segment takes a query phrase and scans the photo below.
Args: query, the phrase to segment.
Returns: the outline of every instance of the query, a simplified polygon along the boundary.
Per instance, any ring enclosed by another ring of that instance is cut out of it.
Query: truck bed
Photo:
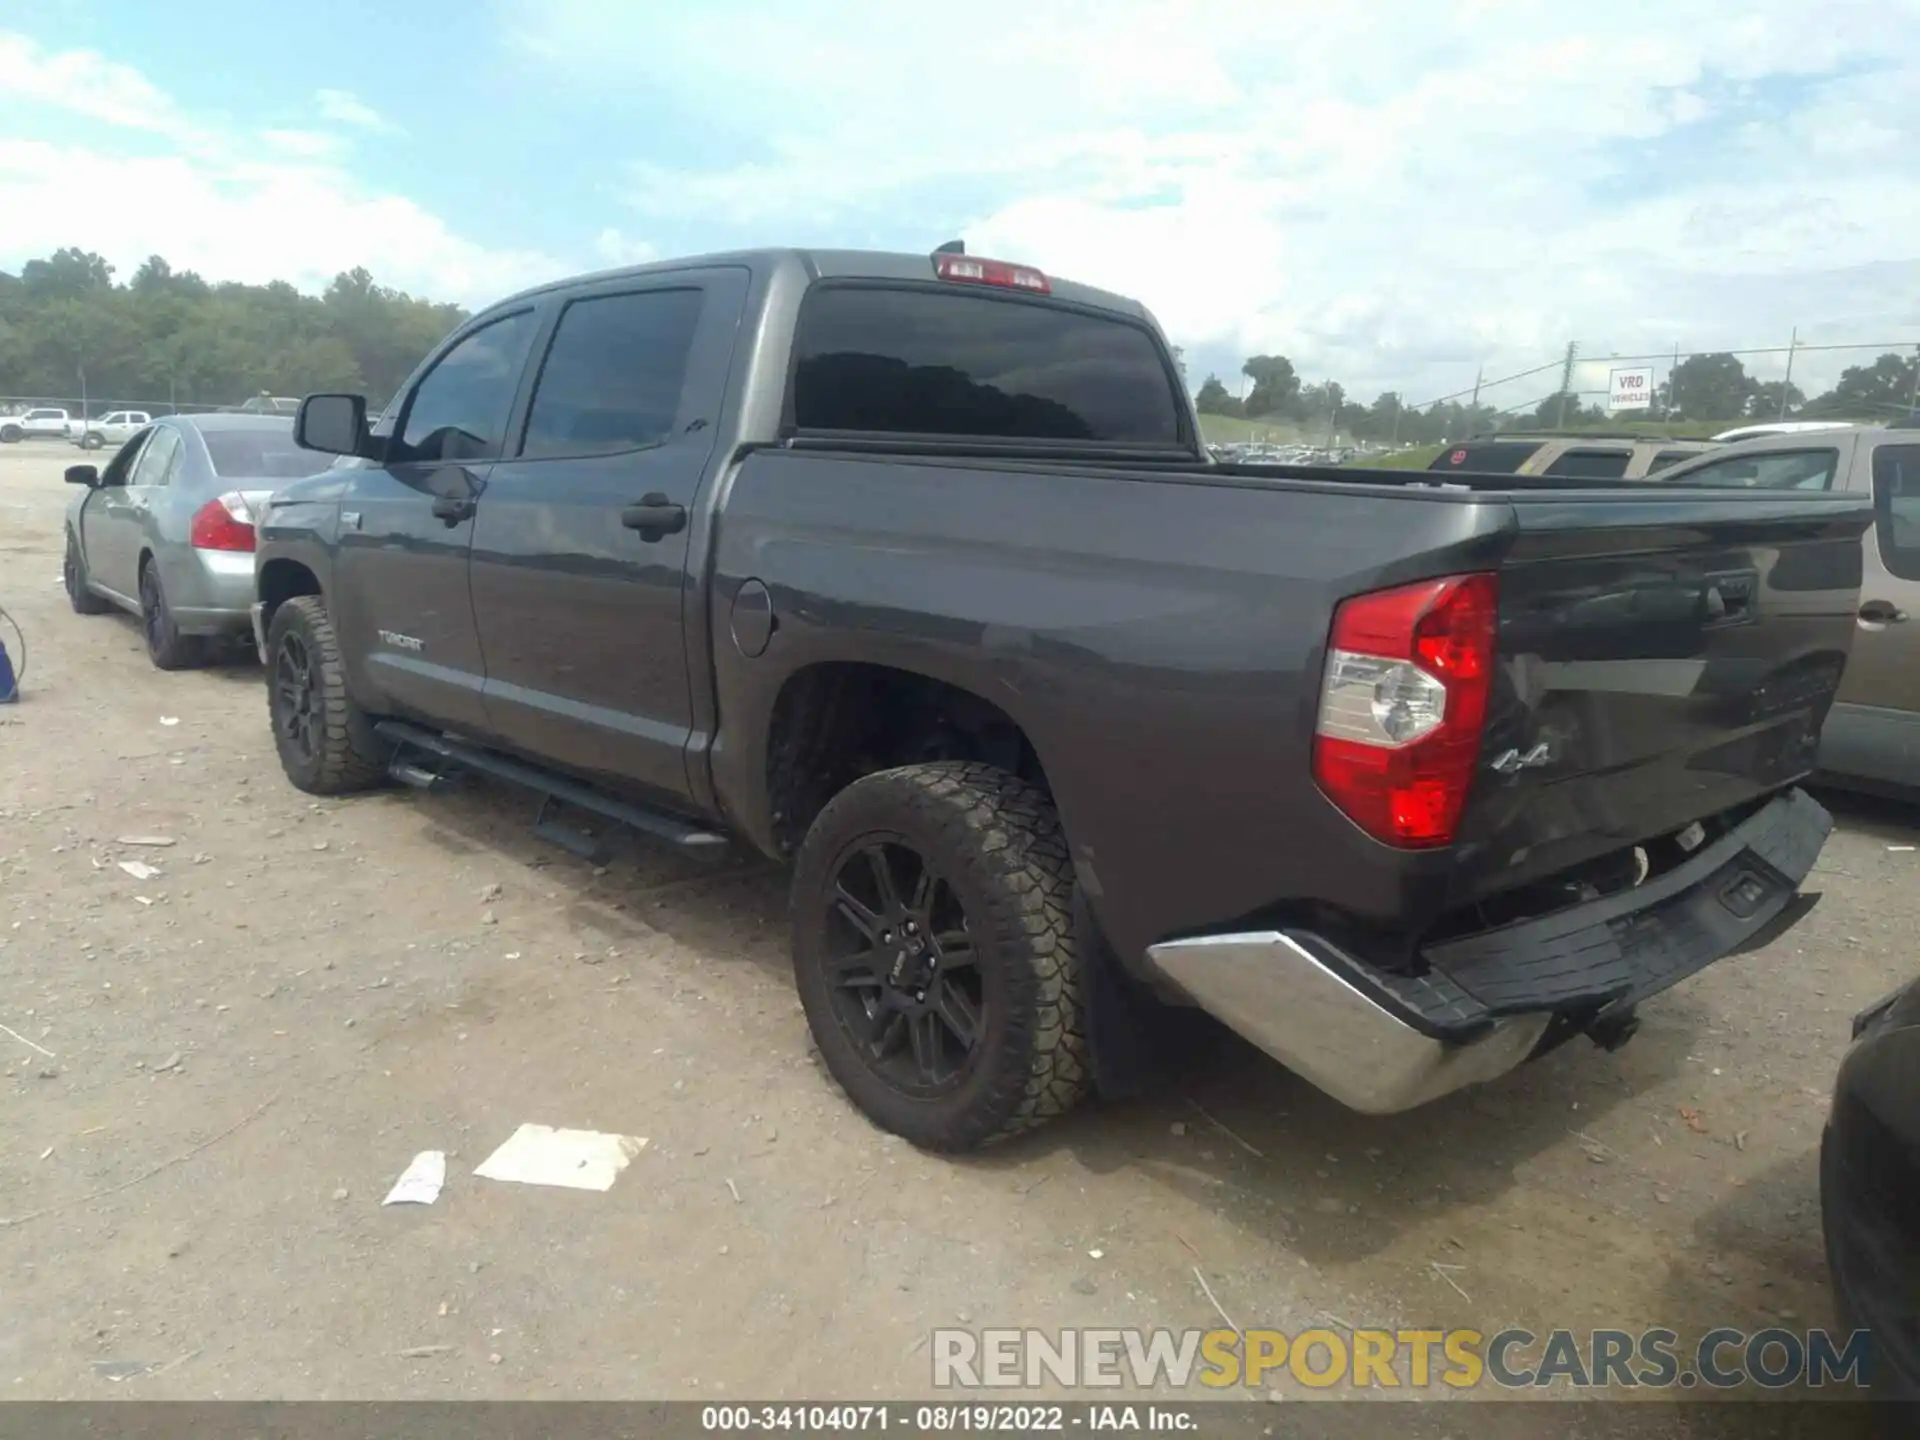
[[[918,454],[910,444],[812,444],[752,450],[731,474],[716,548],[712,616],[716,635],[747,579],[767,585],[783,624],[779,674],[715,647],[722,741],[713,758],[717,791],[743,793],[731,753],[756,754],[757,737],[729,735],[733,718],[770,713],[783,676],[817,663],[895,664],[989,697],[1029,736],[1075,846],[1076,867],[1117,949],[1133,954],[1168,936],[1247,920],[1308,917],[1389,964],[1415,965],[1418,943],[1502,895],[1545,909],[1538,882],[1605,880],[1635,846],[1698,820],[1728,817],[1804,775],[1851,637],[1867,508],[1853,498],[1600,485],[1571,488],[1520,478],[1281,466],[1226,466],[985,445],[969,456]],[[1475,571],[1500,577],[1499,674],[1481,759],[1548,748],[1545,759],[1506,775],[1482,765],[1457,844],[1440,853],[1394,852],[1358,830],[1315,785],[1310,755],[1330,618],[1342,598],[1412,581]],[[1704,615],[1714,586],[1738,613]],[[741,815],[747,829],[770,833],[767,816]]]

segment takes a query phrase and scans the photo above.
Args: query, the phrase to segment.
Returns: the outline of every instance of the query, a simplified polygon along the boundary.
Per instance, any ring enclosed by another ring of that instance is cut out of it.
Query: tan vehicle
[[[1873,496],[1877,519],[1864,538],[1864,569],[1855,639],[1837,700],[1821,736],[1820,766],[1834,781],[1874,788],[1920,789],[1920,429],[1851,426],[1737,443],[1658,475],[1660,483],[1796,490],[1838,490]]]
[[[1640,479],[1719,448],[1713,441],[1668,439],[1622,434],[1555,434],[1508,432],[1461,441],[1443,450],[1427,467],[1431,471],[1519,474],[1589,480]]]

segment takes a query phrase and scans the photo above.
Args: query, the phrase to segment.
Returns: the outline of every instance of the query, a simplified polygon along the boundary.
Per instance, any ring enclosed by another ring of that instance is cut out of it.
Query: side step
[[[423,752],[453,766],[482,773],[531,790],[544,798],[535,832],[578,854],[598,853],[590,838],[547,817],[550,804],[555,802],[600,815],[698,860],[715,861],[730,853],[729,839],[679,816],[627,802],[531,765],[399,720],[376,722],[375,733],[398,746]],[[394,777],[412,785],[416,774],[433,784],[435,773],[409,764],[396,755]],[[402,765],[412,774],[400,775]]]

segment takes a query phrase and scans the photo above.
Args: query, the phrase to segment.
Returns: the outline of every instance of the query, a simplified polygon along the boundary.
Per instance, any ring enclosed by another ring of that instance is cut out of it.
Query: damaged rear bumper
[[[1674,868],[1636,888],[1426,948],[1426,973],[1408,976],[1372,967],[1310,932],[1273,930],[1182,938],[1149,947],[1151,966],[1216,1018],[1347,1106],[1369,1114],[1402,1111],[1509,1071],[1533,1055],[1557,1017],[1572,1017],[1583,1029],[1603,1024],[1719,959],[1766,945],[1802,917],[1819,897],[1798,891],[1833,825],[1825,810],[1802,791],[1788,791]]]

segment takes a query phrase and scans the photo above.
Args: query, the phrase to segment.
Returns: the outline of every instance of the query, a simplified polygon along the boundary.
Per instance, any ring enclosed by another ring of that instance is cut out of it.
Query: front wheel
[[[798,992],[826,1066],[854,1102],[880,1126],[932,1151],[967,1151],[1029,1129],[1071,1108],[1087,1089],[1088,1067],[1072,913],[1072,873],[1063,834],[1049,796],[1005,771],[971,762],[940,762],[893,769],[864,777],[837,795],[813,822],[797,856],[792,893],[793,948]]]
[[[386,771],[369,719],[348,695],[337,636],[322,597],[304,596],[284,601],[274,613],[268,632],[267,674],[270,714],[276,746],[285,774],[297,788],[315,795],[335,795],[367,789],[379,783]]]
[[[92,592],[88,584],[86,567],[80,553],[76,537],[70,531],[67,537],[63,571],[63,581],[73,612],[83,615],[95,615],[105,613],[112,608],[111,604]]]

